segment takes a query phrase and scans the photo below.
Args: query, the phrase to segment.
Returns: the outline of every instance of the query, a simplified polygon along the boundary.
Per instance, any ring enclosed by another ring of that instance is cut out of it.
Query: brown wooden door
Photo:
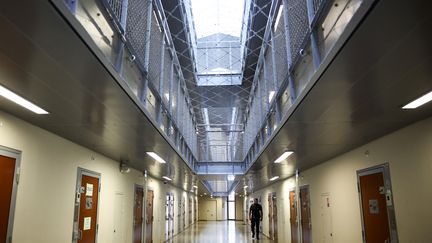
[[[96,243],[97,223],[97,214],[99,186],[99,178],[88,175],[83,174],[81,177],[81,188],[84,188],[81,191],[80,201],[79,216],[79,223],[78,225],[81,237],[78,239],[78,243]]]
[[[300,189],[300,193],[301,211],[302,232],[302,235],[303,243],[308,243],[312,242],[311,225],[310,205],[309,192],[309,187],[305,187]]]
[[[153,219],[153,207],[154,193],[152,190],[148,190],[147,193],[146,213],[146,243],[151,243],[152,241],[152,237]]]
[[[364,230],[365,230],[365,240],[367,243],[384,242],[390,242],[389,226],[385,194],[385,190],[383,177],[383,173],[379,172],[377,173],[361,176],[360,177],[360,185],[362,206]]]
[[[293,243],[297,243],[299,242],[298,237],[298,231],[297,214],[295,194],[295,191],[290,191],[289,195],[290,201],[290,217],[291,235],[291,242]]]
[[[0,184],[1,182],[0,191],[0,243],[4,243],[7,242],[7,238],[10,208],[12,200],[13,182],[14,181],[15,167],[16,159],[0,155]]]
[[[143,221],[143,196],[144,192],[142,187],[135,187],[134,211],[134,215],[133,228],[134,226],[133,233],[133,242],[136,243],[141,243],[142,241]]]

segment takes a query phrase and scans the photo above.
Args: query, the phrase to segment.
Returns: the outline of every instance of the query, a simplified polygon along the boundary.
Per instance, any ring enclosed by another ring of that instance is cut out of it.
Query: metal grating
[[[123,1],[125,0],[107,0],[108,3],[111,8],[111,10],[114,14],[118,22],[120,22],[123,9]]]
[[[138,0],[128,0],[128,11],[126,29],[126,38],[130,43],[133,49],[137,56],[135,57],[142,63],[144,63],[145,43],[150,40],[146,40],[146,29],[147,15],[148,11],[146,1]]]
[[[288,11],[290,39],[291,57],[291,61],[290,63],[292,66],[299,56],[302,45],[305,41],[305,39],[309,32],[309,27],[307,7],[307,2],[304,0],[292,0],[288,2]]]
[[[160,75],[162,70],[161,69],[161,62],[162,62],[161,58],[163,35],[159,26],[156,18],[154,14],[152,14],[151,26],[150,47],[149,63],[148,70],[148,76],[149,80],[153,83],[155,87],[159,88]]]

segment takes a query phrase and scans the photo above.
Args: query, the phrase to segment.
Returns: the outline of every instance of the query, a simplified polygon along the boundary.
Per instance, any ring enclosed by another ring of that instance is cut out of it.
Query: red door
[[[270,193],[268,196],[268,209],[269,227],[269,233],[270,239],[274,239],[273,219],[273,203],[272,196]]]
[[[153,217],[153,205],[154,193],[152,190],[148,190],[147,193],[146,215],[146,243],[151,243],[152,241],[152,235]]]
[[[16,160],[13,158],[6,157],[0,155],[0,184],[1,182],[0,191],[0,243],[7,242],[7,237],[9,217],[12,196],[14,176],[15,172],[15,164]]]
[[[384,242],[390,242],[389,226],[388,219],[387,207],[386,203],[384,182],[382,171],[377,173],[361,176],[360,175],[360,180],[361,196],[363,216],[365,235],[365,240],[367,243]]]
[[[81,189],[79,215],[79,222],[78,226],[80,233],[81,237],[78,238],[78,243],[96,243],[97,223],[97,212],[98,202],[99,182],[99,178],[84,174],[81,177]]]
[[[142,214],[143,216],[143,188],[141,187],[135,187],[135,191],[134,210],[134,215],[133,228],[134,226],[133,235],[133,242],[136,243],[141,243],[142,241],[143,219]]]
[[[291,242],[293,243],[297,243],[299,242],[298,237],[298,232],[297,213],[296,204],[295,191],[290,191],[289,195],[290,201],[290,217],[291,235]]]

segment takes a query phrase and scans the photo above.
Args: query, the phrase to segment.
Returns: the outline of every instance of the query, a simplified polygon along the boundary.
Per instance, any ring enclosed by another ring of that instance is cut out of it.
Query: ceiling
[[[245,176],[235,176],[240,185],[247,184],[251,191],[270,185],[268,179],[275,175],[285,178],[292,176],[296,168],[302,171],[399,128],[432,115],[432,103],[412,111],[400,110],[401,106],[432,89],[432,57],[431,42],[432,17],[429,13],[430,3],[423,1],[402,1],[380,0],[373,8],[330,63],[298,99],[284,120],[283,124],[258,159],[248,170]],[[148,170],[151,176],[158,178],[167,175],[174,178],[172,184],[188,190],[198,179],[170,141],[155,128],[155,123],[135,97],[109,66],[88,40],[72,16],[61,16],[51,3],[41,0],[25,1],[26,8],[22,7],[24,1],[6,1],[0,9],[0,27],[2,34],[0,49],[0,83],[6,87],[34,102],[49,111],[50,115],[36,116],[0,98],[0,109],[38,126],[118,161],[122,161],[139,170]],[[272,162],[287,148],[296,152],[288,161],[276,165]],[[159,164],[145,154],[146,151],[154,151],[165,156],[169,164]],[[206,175],[198,178],[207,181],[225,180],[225,175]],[[199,193],[205,193],[207,188],[200,186]],[[244,187],[240,186],[236,190],[241,193]],[[54,0],[58,5],[63,1]]]

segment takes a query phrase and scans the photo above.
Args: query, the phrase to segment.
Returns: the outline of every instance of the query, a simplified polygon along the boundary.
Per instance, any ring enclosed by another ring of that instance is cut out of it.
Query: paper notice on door
[[[91,217],[85,217],[84,220],[83,226],[83,230],[90,230],[91,228]]]
[[[93,184],[91,184],[87,183],[86,186],[86,196],[93,196]]]

